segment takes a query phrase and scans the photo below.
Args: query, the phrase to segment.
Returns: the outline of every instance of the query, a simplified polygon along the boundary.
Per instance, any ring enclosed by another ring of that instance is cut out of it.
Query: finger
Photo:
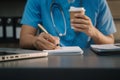
[[[54,49],[60,49],[60,46],[58,46]]]
[[[55,49],[56,48],[56,44],[49,42],[51,41],[45,40],[44,40],[43,44],[49,49]]]
[[[39,47],[43,49],[44,50],[51,50],[56,48],[56,45],[47,40],[43,38],[39,38],[38,43]]]
[[[40,44],[43,44],[42,48],[43,47],[45,49],[55,49],[57,46],[57,44],[60,44],[60,40],[59,37],[52,36],[49,34],[47,34],[43,32],[43,33],[40,34],[39,38],[40,42],[43,42]],[[47,44],[47,48],[46,46]]]
[[[89,20],[89,17],[85,15],[83,15],[76,13],[75,16],[76,18],[80,18],[84,19]]]
[[[70,24],[74,27],[72,28],[83,29],[85,30],[89,28],[87,25],[83,24]]]
[[[40,36],[49,41],[53,43],[55,43],[55,41],[54,37],[49,34],[43,32],[43,34],[42,32]]]
[[[58,44],[60,44],[60,38],[58,37],[54,37],[55,39],[55,43],[58,47]]]
[[[74,27],[74,31],[79,32],[84,32],[84,30],[83,29],[79,29]]]
[[[89,21],[84,19],[76,18],[77,19],[73,19],[72,18],[71,23],[84,24],[89,25]]]

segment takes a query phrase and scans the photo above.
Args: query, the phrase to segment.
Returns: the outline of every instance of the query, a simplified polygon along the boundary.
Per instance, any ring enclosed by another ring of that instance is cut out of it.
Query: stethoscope
[[[52,2],[50,6],[50,14],[52,21],[53,26],[55,29],[57,33],[60,37],[65,36],[66,36],[67,30],[67,24],[65,16],[61,5],[55,2],[55,0],[52,0]],[[52,7],[56,6],[56,9],[57,7],[60,11],[61,12],[64,24],[64,33],[62,33],[58,30],[54,20],[53,13],[54,12],[52,12],[54,8]],[[82,7],[82,0],[80,0],[80,4]]]

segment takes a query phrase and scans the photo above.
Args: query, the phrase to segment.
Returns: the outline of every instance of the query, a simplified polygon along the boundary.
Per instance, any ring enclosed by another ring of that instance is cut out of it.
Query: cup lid
[[[84,11],[85,13],[85,11],[84,7],[75,7],[71,6],[69,10],[70,12],[73,11]]]

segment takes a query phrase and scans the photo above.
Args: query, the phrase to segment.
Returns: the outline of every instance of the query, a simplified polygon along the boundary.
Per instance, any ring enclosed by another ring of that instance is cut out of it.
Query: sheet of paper
[[[83,51],[80,47],[76,46],[73,46],[69,47],[61,47],[60,49],[52,50],[43,50],[48,52],[48,55],[57,54],[55,55],[59,54],[57,55],[64,54],[68,55],[73,54],[83,54]]]
[[[104,44],[100,45],[91,45],[92,48],[101,49],[120,49],[120,44]]]

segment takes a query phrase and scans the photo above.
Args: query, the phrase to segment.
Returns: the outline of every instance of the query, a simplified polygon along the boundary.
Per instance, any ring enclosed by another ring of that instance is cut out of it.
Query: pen
[[[48,34],[47,30],[40,24],[38,24],[38,27],[44,31],[44,32]],[[63,46],[63,44],[59,43],[61,44],[57,44],[57,46]]]
[[[38,27],[44,31],[46,33],[48,33],[46,29],[40,24],[38,24]]]

